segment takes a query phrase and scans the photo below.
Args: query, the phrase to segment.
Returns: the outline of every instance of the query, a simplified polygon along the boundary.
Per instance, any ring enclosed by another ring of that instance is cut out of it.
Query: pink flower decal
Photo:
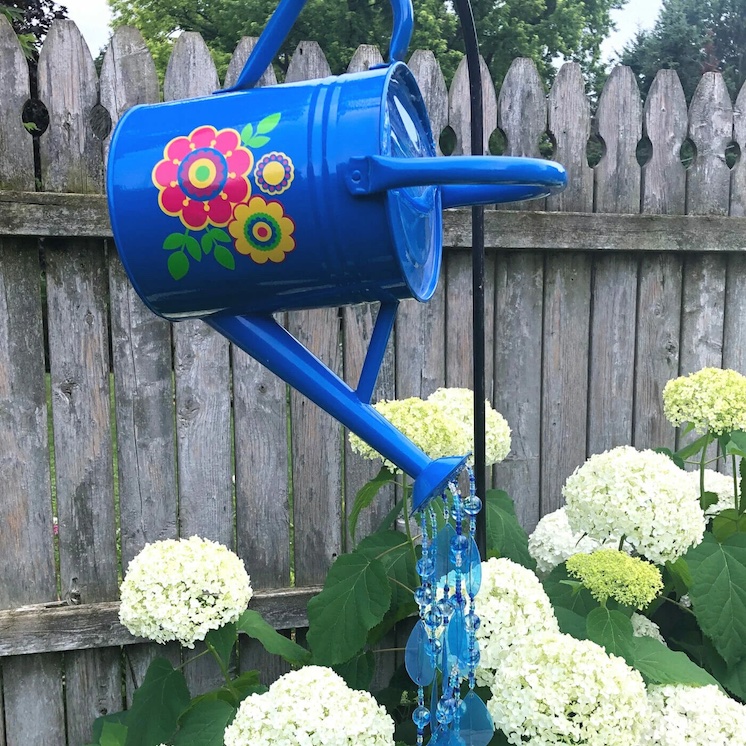
[[[220,227],[227,225],[232,217],[234,206],[247,200],[251,191],[248,175],[252,168],[254,159],[251,151],[241,145],[241,135],[234,129],[216,130],[214,126],[206,125],[197,128],[188,136],[181,136],[169,141],[164,150],[164,158],[153,168],[152,179],[159,192],[159,204],[163,212],[171,216],[178,217],[189,230],[201,230],[209,224]]]

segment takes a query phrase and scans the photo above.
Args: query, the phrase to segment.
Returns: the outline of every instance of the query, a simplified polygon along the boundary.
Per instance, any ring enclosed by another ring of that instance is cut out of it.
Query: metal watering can
[[[402,61],[412,34],[412,0],[393,0],[394,22],[389,64],[365,72],[263,88],[252,87],[275,56],[306,0],[281,0],[235,85],[211,97],[134,107],[123,116],[112,135],[108,167],[108,202],[114,237],[124,266],[136,291],[151,310],[169,320],[200,318],[328,412],[414,479],[413,506],[416,510],[441,491],[463,466],[466,455],[431,460],[369,405],[400,298],[427,301],[435,291],[441,263],[442,241],[441,210],[446,207],[503,202],[541,197],[565,187],[565,171],[558,163],[535,159],[496,157],[436,157],[427,111],[413,75]],[[345,305],[368,301],[382,302],[357,388],[353,390],[277,323],[270,314],[277,311]]]

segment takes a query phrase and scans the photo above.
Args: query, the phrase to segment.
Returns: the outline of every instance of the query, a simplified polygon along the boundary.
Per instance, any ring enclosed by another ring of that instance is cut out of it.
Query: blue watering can
[[[436,157],[427,111],[413,75],[402,61],[412,34],[412,0],[393,0],[394,24],[389,64],[365,72],[263,88],[253,88],[276,54],[306,0],[281,0],[234,87],[210,97],[134,107],[123,116],[112,135],[108,167],[108,202],[114,237],[124,266],[136,291],[151,310],[167,319],[201,318],[346,426],[414,479],[413,505],[416,510],[441,491],[463,466],[466,455],[430,460],[369,404],[400,298],[430,299],[435,290],[442,259],[442,208],[537,198],[564,188],[566,177],[560,164],[536,159],[497,157]],[[354,391],[272,319],[272,312],[353,304],[379,300],[381,305],[358,385]]]

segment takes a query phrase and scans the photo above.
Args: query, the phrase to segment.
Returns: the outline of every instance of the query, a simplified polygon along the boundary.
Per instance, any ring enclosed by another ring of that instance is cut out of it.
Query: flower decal
[[[258,265],[270,261],[278,263],[284,260],[286,254],[295,249],[295,240],[291,237],[295,227],[294,222],[284,214],[282,204],[275,201],[266,201],[261,197],[257,196],[250,199],[248,204],[236,205],[232,221],[228,226],[228,231],[235,240],[235,248],[240,254],[249,255]]]
[[[263,156],[257,163],[254,174],[257,185],[262,192],[271,195],[279,195],[289,188],[294,178],[294,167],[290,158],[284,153],[273,151]]]
[[[202,230],[209,224],[216,226],[225,226],[230,222],[234,206],[245,201],[250,196],[250,183],[248,177],[253,165],[253,156],[251,151],[241,145],[241,136],[236,130],[230,129],[217,130],[214,126],[206,125],[197,128],[188,136],[181,136],[169,141],[164,150],[164,158],[155,167],[152,174],[153,182],[159,191],[159,205],[166,214],[179,218],[187,229]]]

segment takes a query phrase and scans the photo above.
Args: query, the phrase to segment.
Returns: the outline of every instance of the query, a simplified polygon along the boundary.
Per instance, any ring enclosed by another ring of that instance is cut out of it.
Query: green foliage
[[[302,666],[310,661],[310,652],[290,639],[279,633],[261,617],[257,611],[247,610],[240,616],[236,625],[237,629],[252,638],[258,640],[269,653],[278,655],[293,665]]]
[[[358,655],[344,663],[333,666],[333,669],[344,679],[348,686],[354,689],[365,690],[369,689],[373,676],[375,668],[375,660],[372,651],[367,651]]]
[[[630,665],[634,665],[634,654],[635,646],[633,632],[633,628],[628,615],[616,610],[610,610],[603,606],[591,610],[586,619],[586,637],[604,647],[608,653],[624,658]]]
[[[702,543],[688,552],[686,558],[692,574],[692,583],[689,593],[697,620],[704,634],[711,639],[719,653],[730,666],[746,656],[746,534],[741,533],[733,534],[720,543],[711,533],[706,533]]]
[[[536,565],[528,550],[528,536],[516,518],[513,501],[504,490],[487,490],[485,499],[487,527],[487,551],[493,556],[506,557],[519,564],[530,569],[534,570]]]
[[[640,672],[647,684],[677,684],[698,686],[714,684],[718,685],[717,681],[703,669],[690,660],[684,653],[671,650],[658,640],[648,637],[641,637],[634,640],[634,667]]]
[[[746,15],[746,0],[664,0],[654,28],[649,31],[641,31],[624,49],[620,58],[621,63],[630,66],[637,76],[644,94],[648,91],[657,71],[661,69],[675,69],[680,77],[686,97],[690,100],[703,73],[711,71],[721,71],[733,99],[746,79],[746,24],[742,21]]]
[[[36,61],[41,44],[48,31],[51,24],[55,19],[67,18],[67,9],[53,0],[4,0],[0,5],[0,16],[4,16],[11,24],[18,37],[23,53],[32,63]]]
[[[544,588],[552,604],[555,608],[559,607],[574,612],[584,618],[594,609],[599,607],[598,602],[593,598],[588,590],[582,587],[580,583],[570,580],[564,562],[553,570],[543,581]]]
[[[236,709],[225,701],[219,699],[214,701],[203,700],[185,712],[179,721],[179,728],[172,742],[173,746],[194,746],[198,744],[202,746],[223,746],[225,729],[234,716]]]
[[[357,527],[357,523],[360,513],[371,504],[381,489],[386,485],[395,481],[394,475],[386,467],[382,467],[378,474],[372,479],[367,482],[357,493],[348,517],[348,527],[353,541],[354,541]]]

